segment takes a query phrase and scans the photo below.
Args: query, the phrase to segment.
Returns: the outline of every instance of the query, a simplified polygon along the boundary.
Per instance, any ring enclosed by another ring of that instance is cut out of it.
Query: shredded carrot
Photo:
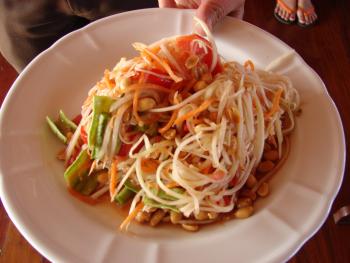
[[[163,133],[170,129],[173,125],[177,117],[178,111],[179,110],[174,110],[168,123],[163,127],[158,130],[160,132],[158,133]],[[173,95],[174,101],[176,104],[180,103],[180,102],[177,96]]]
[[[276,112],[279,110],[279,106],[281,97],[283,91],[281,88],[279,89],[275,92],[273,100],[273,104],[270,110],[270,111],[265,114],[265,118],[269,118],[270,117]]]
[[[120,230],[124,230],[122,229],[127,228],[131,221],[135,218],[139,211],[141,211],[143,209],[144,205],[143,203],[139,203],[135,208],[125,219],[120,226]]]
[[[159,85],[148,83],[137,83],[128,87],[128,91],[131,91],[136,90],[142,88],[143,90],[147,89],[151,89],[167,93],[169,93],[173,91],[170,89],[165,88]]]
[[[159,58],[157,55],[147,48],[143,46],[138,43],[136,43],[133,45],[135,49],[141,52],[141,56],[145,53],[163,67],[164,69],[175,82],[179,82],[183,80],[182,78],[177,76],[172,70],[167,61],[164,59]]]
[[[104,79],[108,87],[108,88],[112,89],[115,85],[115,81],[110,79],[110,72],[109,70],[105,70],[104,73]]]
[[[175,120],[175,124],[177,125],[182,123],[184,121],[194,116],[207,109],[214,100],[215,99],[210,99],[206,101],[205,101],[197,108],[179,117]]]
[[[150,47],[148,48],[151,52],[156,53],[158,53],[160,51],[160,47],[161,46],[157,45],[151,48]]]
[[[180,186],[175,182],[171,182],[167,184],[166,183],[166,187],[170,188],[174,188]]]
[[[163,127],[159,129],[158,130],[160,134],[161,132],[161,134],[165,132],[171,128],[175,121],[177,117],[178,111],[179,110],[174,110],[172,113],[171,117],[167,124]]]
[[[111,198],[113,198],[115,191],[117,183],[117,161],[115,160],[116,161],[112,162],[110,172],[111,172],[110,176],[110,180],[109,189]]]
[[[143,172],[148,173],[155,173],[159,165],[159,162],[157,160],[148,158],[142,158],[141,161],[141,168]]]
[[[200,118],[196,119],[194,119],[193,122],[194,125],[203,124],[205,123],[204,119]]]
[[[148,182],[147,185],[149,188],[153,188],[157,189],[158,187],[157,183],[153,182]]]
[[[250,68],[253,72],[255,69],[254,63],[250,60],[247,60],[246,62],[245,60],[244,67],[246,69]]]

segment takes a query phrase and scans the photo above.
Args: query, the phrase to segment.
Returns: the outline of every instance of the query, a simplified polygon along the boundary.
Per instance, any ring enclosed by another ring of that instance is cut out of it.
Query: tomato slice
[[[172,79],[164,78],[159,77],[151,74],[147,74],[147,73],[143,76],[145,76],[145,82],[148,83],[155,84],[161,86],[165,88],[169,88],[169,89],[173,86],[174,82]],[[157,74],[163,74],[165,73],[158,69],[152,69],[151,72],[153,72]]]
[[[118,153],[118,156],[128,156],[129,153],[132,146],[132,144],[128,144],[122,143],[121,147]]]
[[[155,84],[169,89],[174,85],[174,81],[172,79],[164,78],[159,77],[151,74],[145,73],[144,74],[144,82],[147,83]],[[168,75],[167,73],[158,69],[152,69],[148,71],[150,71],[155,73],[160,74]],[[141,75],[140,72],[137,72],[135,76],[131,77],[134,81],[138,81],[139,80]]]
[[[181,59],[182,63],[185,63],[186,59],[192,54],[201,57],[201,63],[205,64],[208,68],[209,69],[210,69],[212,62],[213,58],[212,51],[209,47],[206,54],[206,50],[202,47],[197,44],[195,44],[191,46],[191,42],[196,39],[203,41],[207,46],[211,46],[210,42],[201,36],[196,34],[190,34],[192,35],[181,36],[177,38],[176,43],[177,46],[180,53],[185,54]],[[212,73],[215,75],[223,71],[220,61],[218,61]]]

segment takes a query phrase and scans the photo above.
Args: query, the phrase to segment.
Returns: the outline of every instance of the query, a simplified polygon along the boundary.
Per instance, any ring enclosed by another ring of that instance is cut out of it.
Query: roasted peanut
[[[206,72],[208,73],[204,73],[201,77],[201,80],[206,82],[208,85],[211,81],[212,83],[212,74],[210,72]]]
[[[209,212],[208,214],[208,218],[212,220],[213,219],[219,218],[217,217],[219,216],[218,213],[214,212]]]
[[[142,112],[147,111],[155,107],[156,105],[156,101],[154,99],[146,97],[147,98],[141,98],[138,103],[138,111]]]
[[[103,173],[99,173],[97,176],[97,181],[101,184],[105,184],[108,180],[108,173],[106,172],[101,172]]]
[[[171,211],[170,214],[170,220],[173,224],[177,224],[182,218],[182,214],[180,213],[176,213],[178,212]]]
[[[256,198],[256,193],[249,189],[245,189],[241,191],[240,194],[241,197],[248,197],[252,200],[254,201]]]
[[[166,215],[168,216],[163,217],[162,222],[167,223],[171,222],[170,221],[170,215]]]
[[[257,183],[257,180],[254,175],[250,175],[247,180],[246,182],[246,186],[249,188],[253,188]]]
[[[269,187],[268,183],[264,182],[259,186],[259,187],[257,191],[257,194],[261,197],[266,197],[269,193]]]
[[[208,219],[208,213],[201,211],[199,213],[194,215],[195,219],[201,221],[201,220],[205,220]]]
[[[199,227],[198,225],[186,224],[182,224],[182,226],[185,230],[193,232],[198,231]]]
[[[271,161],[267,160],[269,161],[264,161],[259,164],[257,168],[257,171],[261,173],[266,173],[272,170],[275,166],[275,164]]]
[[[235,217],[239,219],[243,219],[248,217],[252,215],[254,210],[253,206],[245,206],[247,207],[240,208],[234,212]]]
[[[150,221],[150,225],[154,227],[155,226],[159,224],[164,217],[166,213],[164,210],[160,209],[158,209],[152,216],[151,220]]]
[[[165,139],[170,140],[174,139],[176,135],[176,130],[174,129],[170,129],[168,130],[164,133],[162,134]]]
[[[272,148],[270,144],[266,143],[264,145],[264,151],[268,151],[272,150]]]
[[[136,221],[138,221],[140,223],[145,223],[150,221],[150,213],[144,211],[140,211],[136,216]]]
[[[277,148],[277,144],[275,136],[269,136],[267,139],[267,143],[270,144],[271,147],[276,148]]]
[[[207,85],[207,83],[205,81],[201,80],[200,80],[196,82],[193,88],[194,88],[195,91],[198,91],[204,89]]]
[[[272,150],[268,151],[265,151],[263,156],[264,158],[264,159],[272,161],[275,161],[279,159],[279,155],[277,150]]]
[[[237,201],[237,207],[240,208],[244,207],[251,206],[253,202],[251,201],[253,200],[248,197],[243,197],[245,198],[239,198]]]

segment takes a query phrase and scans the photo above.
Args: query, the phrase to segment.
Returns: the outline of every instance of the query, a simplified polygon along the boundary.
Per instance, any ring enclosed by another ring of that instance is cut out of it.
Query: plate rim
[[[341,116],[334,101],[330,95],[323,81],[314,69],[313,70],[296,51],[295,54],[303,65],[308,68],[322,85],[322,91],[326,97],[330,107],[336,118],[336,129],[339,136],[340,147],[339,152],[341,153],[338,165],[336,171],[341,175],[338,184],[335,185],[333,190],[326,202],[327,206],[322,208],[325,212],[318,222],[312,225],[312,229],[308,228],[297,240],[298,245],[294,244],[282,254],[278,254],[286,261],[293,257],[308,240],[317,233],[324,224],[330,212],[333,203],[343,183],[346,163],[346,140]],[[59,39],[48,48],[31,61],[16,79],[7,93],[1,107],[0,116],[0,128],[3,127],[3,119],[10,106],[11,99],[19,88],[18,84],[32,69],[37,64],[56,49],[58,45],[78,36],[85,30],[91,30],[96,27],[103,27],[104,24],[125,17],[152,12],[158,13],[162,12],[185,13],[193,13],[193,10],[183,10],[167,8],[163,9],[157,8],[147,8],[120,13],[105,17],[95,21],[77,30],[71,32]],[[24,220],[21,217],[19,212],[11,205],[12,201],[7,198],[5,186],[0,180],[0,195],[4,207],[9,217],[19,231],[31,245],[45,257],[56,262],[64,260],[65,256],[57,254],[50,246],[45,244],[41,238],[37,238],[33,230],[25,228]],[[259,33],[266,35],[274,41],[290,50],[295,50],[271,33],[248,22],[243,20],[238,21],[252,28]],[[0,179],[2,178],[3,170],[0,168]],[[228,17],[224,19],[239,20]],[[0,143],[2,139],[0,132]],[[300,237],[303,241],[299,242]]]

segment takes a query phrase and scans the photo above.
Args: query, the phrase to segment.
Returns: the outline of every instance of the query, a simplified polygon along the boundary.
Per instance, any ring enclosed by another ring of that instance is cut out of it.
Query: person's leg
[[[281,22],[286,24],[290,24],[294,22],[296,17],[296,0],[277,0],[276,2],[276,6],[274,12],[275,17]]]
[[[121,12],[145,8],[158,7],[158,0],[130,0],[126,1],[110,0],[88,0],[90,1],[82,0],[66,0],[68,6],[71,12],[75,15],[79,16],[84,17],[92,21],[110,15]]]
[[[38,54],[49,46],[59,38],[69,32],[85,25],[89,22],[87,19],[68,15],[64,13],[59,5],[59,1],[39,0],[0,0],[0,51],[12,66],[19,72]]]
[[[314,24],[317,19],[317,15],[315,11],[315,9],[311,1],[312,0],[298,0],[298,11],[297,9],[298,24],[302,26],[308,26]]]
[[[135,0],[128,1],[106,0],[92,0],[88,1],[84,0],[0,0],[0,52],[19,73],[37,54],[46,49],[58,39],[64,35],[83,26],[96,19],[123,11],[139,8],[153,7],[157,6],[157,0],[147,0],[143,1]]]

